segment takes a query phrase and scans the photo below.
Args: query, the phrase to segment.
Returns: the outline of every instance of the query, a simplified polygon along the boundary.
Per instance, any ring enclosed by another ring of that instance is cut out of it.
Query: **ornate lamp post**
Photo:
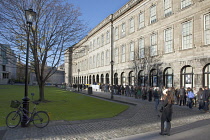
[[[36,15],[36,11],[35,13],[32,9],[27,9],[29,10],[25,10],[25,12],[26,22],[28,26],[27,33],[27,43],[26,58],[25,76],[25,92],[23,100],[22,98],[23,102],[23,107],[25,110],[29,110],[29,101],[30,99],[28,97],[28,64],[29,50],[29,46],[30,42],[29,41],[31,40],[29,40],[31,25],[32,27],[32,23],[34,20]],[[21,124],[22,127],[27,127],[28,125],[26,124],[27,120],[27,116],[23,115],[23,116]],[[26,112],[26,111],[24,112],[28,115]]]
[[[113,93],[113,67],[114,63],[113,58],[113,42],[114,44],[113,40],[114,42],[113,37],[113,27],[114,29],[113,24],[113,14],[110,15],[111,29],[111,47],[110,45],[111,49],[110,47],[111,53],[111,63],[110,61],[111,67],[111,99],[113,99],[114,98]]]

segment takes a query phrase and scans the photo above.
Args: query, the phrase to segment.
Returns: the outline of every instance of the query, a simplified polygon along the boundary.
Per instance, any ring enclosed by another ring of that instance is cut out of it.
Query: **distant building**
[[[131,0],[114,13],[106,18],[92,30],[88,34],[88,35],[76,44],[66,51],[65,59],[66,73],[66,84],[79,83],[87,84],[100,83],[105,84],[151,86],[152,87],[160,87],[164,86],[169,87],[179,87],[183,86],[186,88],[201,87],[206,86],[210,87],[210,0]]]
[[[0,45],[0,84],[7,84],[11,81],[14,81],[16,78],[16,67],[17,59],[15,55],[13,50],[11,49],[9,45],[1,44]]]
[[[65,82],[64,75],[65,77],[64,64],[60,66],[59,66],[54,74],[46,81],[46,85],[59,84],[63,84]],[[38,84],[36,78],[36,76],[34,72],[31,72],[30,77],[30,84]],[[49,67],[47,67],[46,70],[48,69],[52,69]]]

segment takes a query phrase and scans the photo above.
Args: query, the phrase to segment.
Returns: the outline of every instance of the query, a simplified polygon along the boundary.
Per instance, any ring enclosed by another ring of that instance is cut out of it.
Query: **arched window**
[[[128,76],[129,80],[129,85],[134,85],[134,78],[135,78],[132,70],[129,74],[129,78]]]
[[[82,75],[82,79],[81,84],[84,84],[84,79]]]
[[[173,87],[173,72],[172,68],[166,68],[164,72],[164,86],[168,88],[169,87]]]
[[[95,76],[94,74],[93,76],[93,84],[95,84],[96,83]]]
[[[114,84],[117,85],[118,85],[118,74],[116,72],[114,75]]]
[[[96,78],[96,82],[98,85],[99,81],[99,75],[97,75]]]
[[[106,84],[109,84],[109,74],[107,72],[106,77]]]
[[[90,83],[89,82],[88,77],[87,75],[86,84]]]
[[[92,79],[90,74],[89,79],[89,84],[91,84],[91,79]]]
[[[145,76],[143,70],[141,71],[139,71],[138,76],[138,85],[142,86],[143,88],[145,85]]]
[[[124,85],[125,87],[126,83],[126,78],[124,73],[125,72],[121,73],[121,85]]]
[[[101,84],[104,84],[104,76],[105,75],[101,74]]]
[[[208,64],[204,67],[203,74],[204,80],[204,84],[202,85],[206,86],[210,88],[210,64]]]
[[[150,86],[155,87],[159,86],[158,85],[158,79],[157,70],[156,69],[152,69],[150,72]]]
[[[181,86],[184,86],[186,89],[188,87],[193,88],[193,68],[190,66],[186,66],[182,68],[181,73]]]
[[[84,76],[84,84],[86,84],[86,76]]]

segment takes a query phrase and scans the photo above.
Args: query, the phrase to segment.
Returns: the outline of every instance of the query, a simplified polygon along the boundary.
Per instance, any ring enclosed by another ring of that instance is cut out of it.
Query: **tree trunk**
[[[39,86],[39,93],[40,97],[39,95],[39,101],[44,101],[45,100],[44,97],[44,82],[41,82]]]

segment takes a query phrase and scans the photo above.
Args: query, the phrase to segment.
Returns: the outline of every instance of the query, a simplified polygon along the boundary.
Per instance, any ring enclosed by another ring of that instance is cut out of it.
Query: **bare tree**
[[[157,75],[162,75],[162,69],[161,65],[163,64],[161,61],[161,55],[159,55],[151,56],[151,51],[149,47],[145,47],[144,49],[140,50],[139,49],[139,48],[135,50],[134,57],[133,65],[132,69],[134,70],[134,74],[136,78],[135,79],[135,85],[138,85],[140,81],[139,76],[139,72],[142,71],[144,76],[144,81],[146,85],[149,85],[149,80],[148,78],[150,74],[150,70],[152,69],[156,69],[157,71]],[[162,85],[162,81],[159,77],[159,85]]]
[[[61,64],[63,54],[67,47],[71,46],[83,37],[85,33],[85,27],[79,19],[80,14],[79,9],[74,7],[74,5],[70,4],[66,1],[62,0],[2,0],[0,3],[0,34],[1,40],[7,41],[8,43],[16,48],[16,51],[21,54],[22,58],[25,57],[26,50],[27,34],[28,28],[25,15],[25,10],[32,9],[36,12],[36,19],[31,28],[30,37],[30,59],[31,65],[34,69],[39,87],[39,100],[41,101],[45,100],[44,95],[44,85],[48,78],[56,72],[56,68]],[[45,70],[48,65],[47,71]]]

